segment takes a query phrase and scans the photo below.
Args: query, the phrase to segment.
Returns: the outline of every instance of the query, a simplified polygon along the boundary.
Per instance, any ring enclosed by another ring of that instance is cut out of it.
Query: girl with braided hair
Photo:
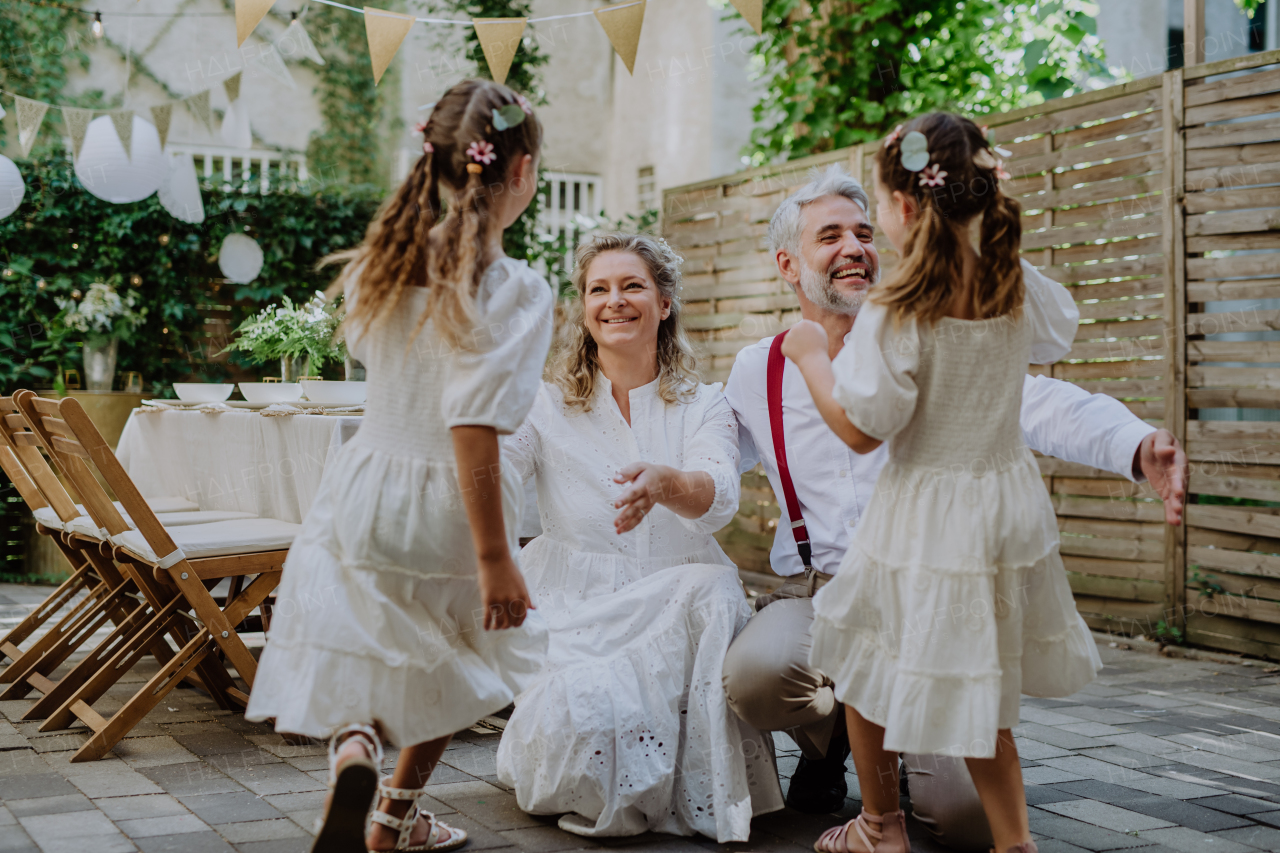
[[[789,331],[781,351],[798,365],[828,426],[858,453],[869,453],[888,440],[890,457],[838,573],[816,594],[811,663],[834,680],[836,697],[845,703],[850,741],[862,793],[863,814],[824,833],[814,848],[825,853],[906,853],[910,848],[898,799],[898,752],[965,757],[999,853],[1034,853],[1018,757],[1011,729],[1018,723],[1020,694],[1060,698],[1090,682],[1102,664],[1087,628],[1076,611],[1061,558],[1055,514],[1018,422],[1026,364],[1053,362],[1069,352],[1079,316],[1069,292],[1019,260],[1021,210],[999,187],[1004,168],[981,130],[970,120],[939,112],[915,119],[889,136],[875,157],[877,220],[902,258],[887,281],[876,288],[855,322],[850,341],[831,362],[824,328],[804,320]],[[977,248],[970,227],[980,221]]]
[[[453,734],[506,707],[543,665],[548,638],[514,559],[522,498],[521,482],[499,465],[502,436],[516,431],[534,402],[551,339],[554,296],[547,282],[526,264],[503,255],[502,234],[527,207],[535,191],[541,128],[528,103],[503,85],[468,79],[446,92],[423,127],[423,156],[376,217],[359,247],[329,259],[348,262],[336,284],[347,296],[346,336],[352,353],[369,368],[368,398],[361,430],[326,465],[322,485],[288,557],[267,646],[246,716],[254,720],[274,718],[277,731],[330,738],[330,800],[312,850],[321,853],[394,850],[439,851],[460,847],[467,835],[417,808],[423,787]],[[401,747],[393,775],[380,778],[383,738]],[[380,798],[366,839],[364,821],[376,790]]]

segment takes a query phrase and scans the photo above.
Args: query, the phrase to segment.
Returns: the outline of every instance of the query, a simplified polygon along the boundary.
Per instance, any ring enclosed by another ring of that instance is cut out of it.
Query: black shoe
[[[821,759],[811,760],[802,756],[796,769],[791,777],[785,804],[800,812],[811,814],[827,814],[843,809],[847,795],[846,761],[851,753],[842,712],[825,757]]]

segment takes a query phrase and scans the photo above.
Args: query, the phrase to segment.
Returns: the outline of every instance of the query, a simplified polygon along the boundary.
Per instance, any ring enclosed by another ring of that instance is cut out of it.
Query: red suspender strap
[[[767,401],[772,439],[787,511],[796,545],[805,569],[811,569],[811,545],[790,472],[786,452],[783,424],[782,387],[786,359],[780,350],[787,331],[773,338],[770,348],[767,365]]]

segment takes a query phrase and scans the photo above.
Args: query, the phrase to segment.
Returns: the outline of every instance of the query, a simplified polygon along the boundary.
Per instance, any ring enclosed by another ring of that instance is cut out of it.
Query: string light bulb
[[[94,18],[91,27],[91,32],[95,38],[102,38],[104,34],[104,27],[100,10],[94,13]]]

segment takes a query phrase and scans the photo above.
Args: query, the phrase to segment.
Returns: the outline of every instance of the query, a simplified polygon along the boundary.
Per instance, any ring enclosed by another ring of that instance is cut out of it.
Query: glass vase
[[[310,375],[310,356],[283,356],[281,360],[281,382],[292,383],[298,382],[300,378]]]
[[[83,353],[84,379],[88,391],[111,391],[113,388],[118,351],[118,338],[104,341],[83,344]]]

